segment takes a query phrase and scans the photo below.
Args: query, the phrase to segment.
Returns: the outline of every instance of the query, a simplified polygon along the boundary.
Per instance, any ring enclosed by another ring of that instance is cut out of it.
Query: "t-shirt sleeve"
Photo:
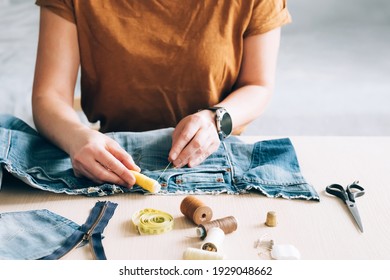
[[[56,14],[65,19],[73,23],[75,23],[76,22],[73,2],[72,0],[36,0],[35,4],[41,7],[43,7],[47,8]]]
[[[291,22],[291,17],[288,11],[287,6],[287,0],[255,0],[252,11],[252,15],[248,26],[244,33],[244,37],[265,33],[273,29],[281,26]]]

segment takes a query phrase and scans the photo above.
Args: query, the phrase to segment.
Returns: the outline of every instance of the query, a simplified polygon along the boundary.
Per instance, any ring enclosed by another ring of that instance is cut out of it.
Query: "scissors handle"
[[[350,201],[355,202],[355,198],[362,196],[366,193],[365,192],[364,188],[358,185],[358,181],[354,182],[351,185],[347,186],[347,187],[346,191]]]
[[[346,192],[342,186],[338,184],[332,184],[326,187],[326,192],[330,194],[338,197],[344,201],[345,203],[349,198]]]

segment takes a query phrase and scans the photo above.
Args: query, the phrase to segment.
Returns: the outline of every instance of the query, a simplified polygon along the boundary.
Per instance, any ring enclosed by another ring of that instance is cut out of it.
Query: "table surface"
[[[313,185],[320,197],[320,202],[301,200],[289,200],[281,198],[269,198],[257,193],[234,195],[223,194],[215,195],[202,195],[196,196],[213,210],[213,219],[234,215],[238,222],[237,231],[226,235],[222,245],[223,253],[227,259],[243,260],[270,259],[269,252],[263,247],[255,248],[254,244],[258,239],[273,240],[275,244],[291,244],[299,250],[302,259],[309,260],[361,260],[390,260],[390,254],[390,177],[390,137],[300,137],[290,137],[295,148],[302,173],[309,183]],[[32,188],[8,174],[4,174],[3,183],[0,193],[0,213],[5,212],[39,209],[47,209],[83,225],[95,202],[107,200],[119,204],[104,233],[103,245],[108,259],[115,260],[181,260],[186,248],[199,248],[202,242],[196,235],[196,226],[180,212],[180,204],[186,195],[156,195],[122,194],[96,198],[51,193]],[[174,227],[172,231],[158,235],[139,235],[131,220],[133,214],[144,208],[154,208],[171,214],[174,218]],[[342,201],[325,193],[325,186],[335,183],[345,186],[357,180],[367,190],[364,196],[357,198],[357,203],[364,228],[364,233],[360,232]],[[93,258],[88,245],[72,251],[62,259],[88,260]],[[268,211],[275,211],[278,223],[276,227],[268,227],[264,224]],[[280,137],[247,137],[241,138],[249,142]]]

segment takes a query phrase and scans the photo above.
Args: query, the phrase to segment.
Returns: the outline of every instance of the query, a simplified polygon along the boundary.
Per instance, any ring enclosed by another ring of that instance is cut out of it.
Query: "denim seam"
[[[8,132],[8,141],[7,146],[4,155],[4,159],[3,157],[2,159],[3,155],[1,153],[0,155],[0,191],[1,189],[3,177],[3,170],[2,163],[6,164],[8,157],[10,149],[10,143],[12,138],[11,136],[12,132],[10,129]]]
[[[11,146],[12,134],[12,130],[10,130],[8,134],[8,138],[7,149],[5,153],[5,159],[8,159],[8,157],[10,150]]]
[[[254,158],[257,156],[256,153],[257,150],[259,155],[261,154],[262,146],[260,143],[255,143],[253,146],[251,154],[250,162],[249,167],[250,170],[254,164],[253,164],[255,160]]]
[[[274,198],[283,197],[281,198],[288,199],[302,199],[309,200],[320,201],[320,199],[318,195],[314,193],[310,194],[307,194],[287,195],[284,193],[278,193],[274,195],[269,194],[269,193],[263,188],[267,186],[247,186],[244,191],[248,191],[252,189],[255,189],[259,191],[264,195],[267,197]]]
[[[233,164],[232,161],[231,157],[226,146],[225,142],[221,141],[223,142],[221,142],[224,149],[225,155],[227,159],[229,165],[230,171],[231,182],[231,186],[234,187],[235,191],[238,191],[238,189],[236,185],[235,174],[235,169]]]
[[[287,186],[304,184],[308,183],[306,181],[302,179],[302,180],[286,182],[278,182],[266,181],[261,179],[253,178],[246,178],[245,176],[241,178],[243,179],[242,180],[249,183],[258,183],[271,186]]]

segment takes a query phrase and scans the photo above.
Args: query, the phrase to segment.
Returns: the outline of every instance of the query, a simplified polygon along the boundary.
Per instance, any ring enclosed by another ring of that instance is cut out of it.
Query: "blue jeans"
[[[36,210],[4,213],[0,213],[0,259],[14,259],[18,260],[25,259],[29,260],[38,259],[53,253],[57,249],[79,228],[79,225],[70,220],[45,209],[41,210]]]
[[[320,201],[316,191],[302,176],[293,145],[288,138],[260,141],[252,144],[244,143],[238,138],[233,136],[222,142],[218,150],[206,159],[203,163],[196,167],[170,168],[159,178],[163,170],[168,163],[168,154],[171,147],[173,128],[168,128],[144,132],[116,132],[106,134],[117,141],[133,158],[144,174],[154,179],[158,179],[162,187],[160,194],[216,194],[221,193],[236,194],[245,193],[249,191],[259,192],[269,197],[280,197],[290,199],[303,199]],[[130,189],[110,183],[97,184],[85,178],[79,178],[75,177],[69,155],[40,136],[35,130],[19,119],[9,115],[0,115],[0,163],[6,170],[30,185],[40,189],[57,193],[76,194],[91,196],[103,196],[112,194],[134,192],[146,192],[137,185]]]
[[[92,252],[97,260],[107,260],[102,243],[102,233],[115,211],[117,204],[107,201],[98,201],[92,209],[85,223],[81,226],[64,217],[45,209],[15,212],[0,213],[0,259],[31,260],[41,259],[42,260],[50,260],[59,259],[73,249],[89,243]]]

